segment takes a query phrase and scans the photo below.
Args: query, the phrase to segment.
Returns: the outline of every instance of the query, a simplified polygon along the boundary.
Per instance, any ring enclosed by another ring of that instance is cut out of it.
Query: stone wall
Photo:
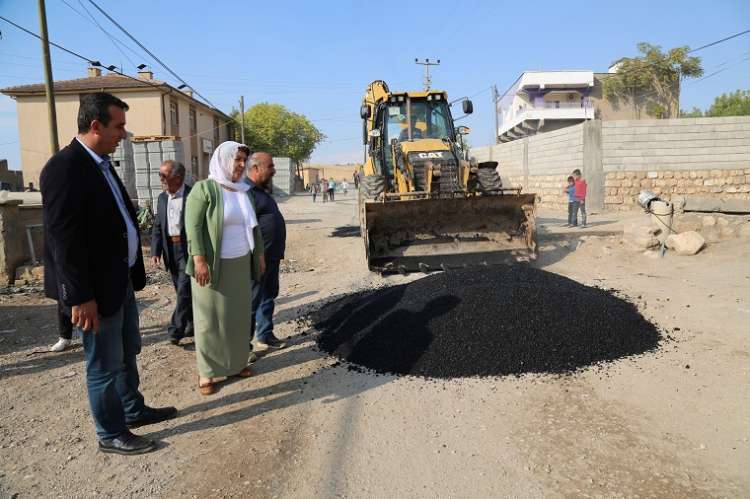
[[[619,210],[636,208],[636,198],[640,191],[646,189],[651,191],[658,195],[668,199],[675,195],[685,196],[696,195],[703,197],[715,197],[745,199],[750,199],[750,168],[729,170],[695,170],[675,171],[671,170],[657,171],[629,171],[607,172],[605,178],[605,208],[613,210]]]

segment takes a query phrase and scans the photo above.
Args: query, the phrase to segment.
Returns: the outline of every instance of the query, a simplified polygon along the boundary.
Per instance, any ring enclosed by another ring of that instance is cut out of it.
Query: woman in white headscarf
[[[258,280],[265,269],[264,246],[248,184],[243,181],[246,173],[246,163],[250,152],[247,147],[236,142],[229,141],[220,144],[214,152],[210,161],[208,179],[195,183],[186,201],[185,224],[189,255],[186,272],[191,277],[196,353],[199,375],[199,392],[205,395],[215,393],[217,382],[229,376],[249,377],[251,373],[247,364],[250,350],[252,280]]]

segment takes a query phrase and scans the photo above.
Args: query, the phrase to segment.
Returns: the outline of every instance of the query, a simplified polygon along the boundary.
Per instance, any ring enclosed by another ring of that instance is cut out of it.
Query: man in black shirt
[[[275,173],[275,168],[271,154],[263,152],[256,152],[250,156],[248,176],[251,187],[250,191],[255,201],[256,213],[265,244],[266,271],[259,282],[253,282],[253,302],[252,333],[254,334],[256,347],[262,350],[283,348],[287,345],[273,334],[273,324],[274,302],[279,292],[279,270],[280,262],[284,257],[286,234],[285,221],[276,202],[270,194],[270,182]]]

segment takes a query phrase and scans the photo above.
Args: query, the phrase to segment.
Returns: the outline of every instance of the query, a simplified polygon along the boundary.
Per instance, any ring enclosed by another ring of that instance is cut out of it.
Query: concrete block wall
[[[282,157],[274,157],[273,160],[275,166],[276,172],[275,176],[273,178],[273,193],[280,196],[288,196],[294,194],[294,182],[296,171],[295,164],[290,158]]]
[[[720,118],[700,118],[657,120],[630,120],[607,122],[602,122],[602,134],[603,168],[605,172],[612,171],[734,169],[747,167],[750,150],[750,117],[724,117]]]
[[[602,122],[602,165],[605,176],[605,208],[616,210],[629,209],[635,206],[635,196],[643,189],[649,189],[657,194],[668,198],[673,195],[699,195],[703,197],[721,197],[727,199],[750,199],[750,117],[725,117],[721,118],[698,118],[682,119]]]
[[[642,189],[649,189],[667,198],[673,195],[696,195],[750,200],[750,117],[725,117],[658,120],[589,121],[559,130],[491,146],[471,149],[477,160],[499,160],[499,169],[505,185],[521,186],[524,191],[538,193],[540,206],[563,208],[567,203],[563,192],[567,175],[575,168],[581,169],[588,183],[587,202],[591,210],[636,208],[635,199]]]
[[[473,148],[471,152],[479,161],[498,161],[498,171],[503,181],[503,185],[509,187],[521,187],[523,191],[537,194],[539,204],[554,208],[567,207],[567,201],[562,193],[567,177],[574,168],[582,168],[584,160],[584,123],[573,126],[488,147]]]
[[[132,199],[137,202],[139,206],[145,206],[147,200],[151,203],[152,210],[156,213],[158,204],[157,199],[162,190],[161,182],[159,176],[159,168],[164,160],[174,160],[180,162],[184,165],[184,151],[182,142],[174,140],[152,140],[150,141],[136,141],[132,143],[133,149],[136,194]],[[192,184],[192,179],[186,164],[186,181]]]
[[[528,178],[524,186],[524,191],[536,193],[540,204],[548,207],[559,208],[567,208],[567,200],[563,194],[567,176],[576,168],[583,169],[583,123],[550,132],[528,137]]]
[[[113,167],[123,183],[127,192],[131,199],[135,199],[137,194],[136,186],[133,150],[132,142],[128,138],[121,141],[117,149],[112,155],[112,163]]]
[[[528,170],[530,176],[544,176],[557,175],[567,177],[573,169],[581,167],[583,160],[583,123],[554,131],[535,135],[528,138]]]

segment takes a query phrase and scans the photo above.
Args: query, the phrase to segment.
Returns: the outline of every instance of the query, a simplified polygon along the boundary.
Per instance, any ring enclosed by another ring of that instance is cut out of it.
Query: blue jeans
[[[587,224],[587,216],[585,203],[585,199],[580,199],[582,200],[575,200],[578,205],[578,209],[580,209],[581,217],[581,221],[584,226]]]
[[[278,297],[279,291],[279,272],[280,260],[268,260],[265,272],[260,281],[253,281],[252,318],[252,332],[256,340],[263,342],[273,335],[273,316],[275,305],[274,300]]]
[[[126,421],[132,421],[138,418],[145,406],[143,395],[139,391],[139,378],[135,356],[140,353],[141,345],[138,310],[131,282],[129,282],[124,301],[121,307],[112,315],[100,318],[100,327],[96,333],[79,331],[83,342],[86,365],[86,380],[89,402],[96,429],[97,436],[101,439],[117,438],[127,430]]]
[[[577,201],[569,201],[568,206],[568,224],[572,226],[577,226],[577,213],[579,208]]]

